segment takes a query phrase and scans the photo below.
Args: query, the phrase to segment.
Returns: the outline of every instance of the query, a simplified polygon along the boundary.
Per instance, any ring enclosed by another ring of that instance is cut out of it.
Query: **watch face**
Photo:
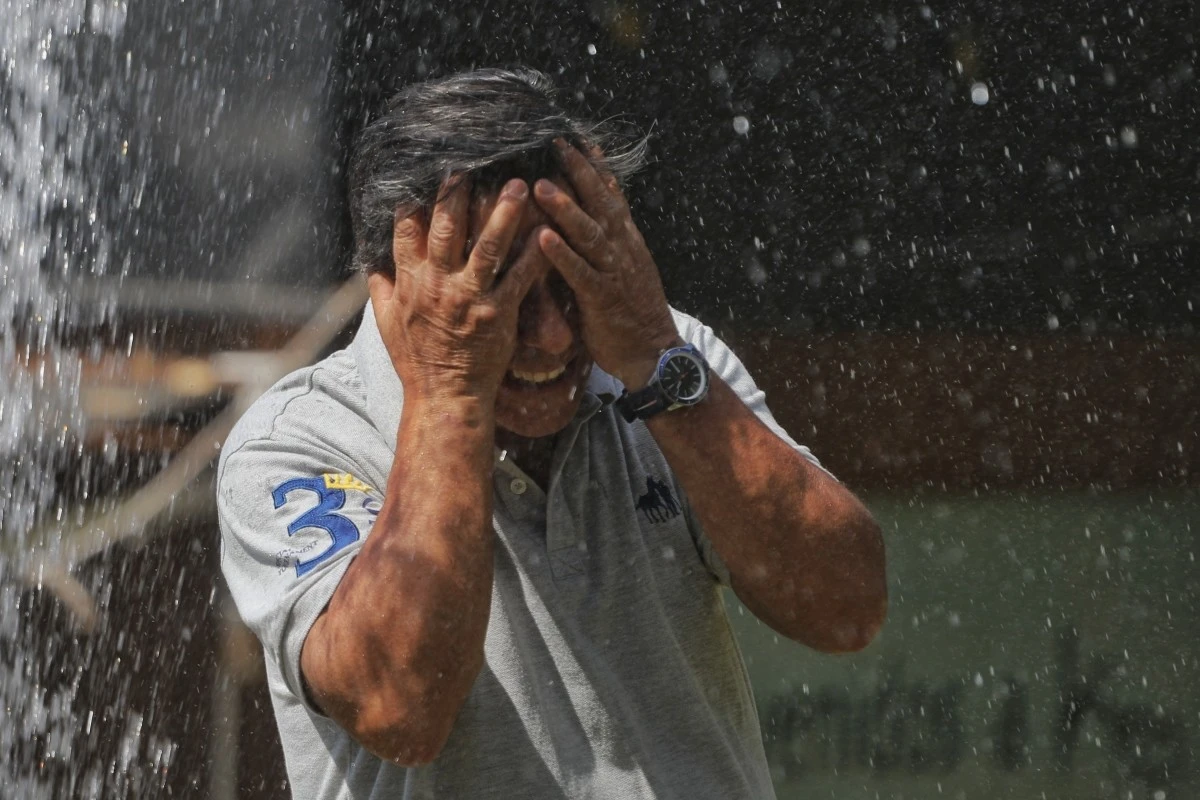
[[[692,355],[685,353],[677,353],[670,356],[663,365],[660,374],[660,384],[665,393],[673,402],[685,404],[701,397],[708,386],[704,368],[701,362]]]

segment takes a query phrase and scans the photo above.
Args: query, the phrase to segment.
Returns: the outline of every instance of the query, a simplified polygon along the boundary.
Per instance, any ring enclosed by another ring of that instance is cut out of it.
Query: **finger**
[[[589,149],[590,162],[596,170],[601,180],[608,190],[611,202],[623,211],[628,211],[628,204],[615,173],[611,170],[603,150],[597,145],[591,145]]]
[[[539,228],[529,236],[521,253],[495,289],[493,293],[499,305],[515,307],[520,304],[535,282],[545,275],[552,265],[542,252],[538,242],[538,232],[544,228]]]
[[[461,267],[468,226],[468,216],[471,193],[469,176],[451,176],[442,186],[430,220],[427,245],[427,259],[450,271]]]
[[[536,231],[536,239],[542,251],[551,264],[558,270],[577,297],[588,297],[596,288],[601,274],[572,249],[566,241],[556,232],[546,226]]]
[[[588,158],[576,148],[559,139],[557,143],[565,172],[581,201],[583,209],[608,230],[622,209],[623,198],[619,194],[615,197],[596,168]]]
[[[548,180],[542,179],[535,184],[535,197],[540,205],[564,234],[571,247],[598,269],[606,269],[611,266],[612,251],[604,228],[575,203],[569,194],[561,190]]]
[[[479,292],[486,292],[491,288],[500,269],[507,259],[526,207],[528,196],[528,186],[517,178],[508,182],[501,191],[498,200],[469,256],[467,269]]]
[[[608,164],[604,151],[597,145],[590,145],[587,150],[589,162],[597,172],[601,180],[611,191],[615,189],[619,192],[619,185],[614,174]]]
[[[426,228],[425,214],[419,209],[401,216],[403,211],[398,209],[394,221],[392,247],[393,273],[406,266],[418,264],[424,260],[426,239],[428,234]]]
[[[613,200],[623,207],[627,207],[628,203],[621,188],[620,184],[615,174],[608,170],[606,163],[603,169],[599,170],[601,179],[607,188]]]

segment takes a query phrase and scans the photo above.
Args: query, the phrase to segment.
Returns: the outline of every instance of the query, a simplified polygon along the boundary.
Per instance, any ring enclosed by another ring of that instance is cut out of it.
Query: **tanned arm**
[[[722,379],[714,376],[708,397],[696,406],[654,416],[646,423],[688,496],[693,510],[730,573],[734,591],[753,613],[781,634],[826,653],[861,650],[878,633],[886,615],[887,596],[883,541],[878,525],[854,495],[769,430]]]
[[[427,226],[421,213],[397,219],[394,236],[395,277],[380,273],[369,277],[371,300],[382,337],[405,390],[394,461],[381,510],[371,532],[306,639],[301,656],[301,670],[313,701],[373,754],[402,765],[428,764],[440,751],[483,663],[483,647],[489,614],[493,571],[492,484],[495,395],[515,347],[518,304],[546,264],[535,245],[529,244],[500,282],[494,282],[500,258],[507,255],[529,194],[520,180],[507,185],[469,258],[464,258],[470,187],[462,180],[446,185]]]
[[[491,599],[493,558],[492,493],[493,426],[490,411],[469,400],[428,405],[406,400],[383,506],[364,545],[348,569],[327,608],[313,626],[303,648],[301,666],[314,702],[369,750],[386,759],[406,765],[429,763],[439,752],[480,668]]]

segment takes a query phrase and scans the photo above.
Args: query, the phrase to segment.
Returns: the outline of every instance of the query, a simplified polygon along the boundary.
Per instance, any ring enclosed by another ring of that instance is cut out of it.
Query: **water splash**
[[[80,722],[73,708],[74,691],[70,683],[51,689],[38,685],[38,664],[24,637],[19,576],[25,571],[26,536],[57,498],[54,469],[83,426],[76,398],[80,379],[80,360],[58,344],[68,308],[54,284],[76,270],[102,272],[108,259],[103,237],[91,236],[88,246],[76,248],[77,234],[96,224],[97,189],[85,165],[91,118],[72,85],[80,44],[119,35],[125,12],[124,2],[0,0],[0,94],[6,114],[0,129],[0,548],[0,602],[7,611],[0,616],[0,651],[10,651],[0,662],[0,703],[9,722],[0,727],[0,768],[9,778],[6,789],[14,797],[45,798],[66,796],[50,770],[25,768],[20,765],[70,762],[72,737]]]
[[[80,68],[79,43],[115,37],[124,21],[124,3],[88,3],[83,0],[47,4],[29,0],[0,0],[0,16],[7,21],[0,28],[0,96],[4,99],[5,123],[0,129],[0,323],[0,372],[5,384],[0,399],[0,523],[7,545],[29,527],[55,493],[51,472],[54,457],[80,428],[81,416],[75,400],[79,381],[79,361],[58,345],[58,334],[71,311],[54,283],[79,272],[103,273],[109,259],[105,238],[96,232],[97,180],[86,164],[95,96],[84,102],[70,86]]]

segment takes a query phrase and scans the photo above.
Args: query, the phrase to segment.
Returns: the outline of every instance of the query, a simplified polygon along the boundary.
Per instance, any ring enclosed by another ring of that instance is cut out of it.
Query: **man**
[[[360,136],[350,173],[357,265],[369,274],[370,302],[353,345],[277,384],[249,411],[225,446],[218,481],[225,572],[240,612],[261,639],[293,792],[297,798],[772,798],[753,697],[719,595],[723,583],[775,631],[825,652],[865,647],[884,621],[886,595],[881,532],[861,504],[779,428],[742,365],[708,328],[668,307],[657,271],[616,181],[640,164],[643,145],[622,146],[559,110],[544,75],[486,70],[410,87]]]

